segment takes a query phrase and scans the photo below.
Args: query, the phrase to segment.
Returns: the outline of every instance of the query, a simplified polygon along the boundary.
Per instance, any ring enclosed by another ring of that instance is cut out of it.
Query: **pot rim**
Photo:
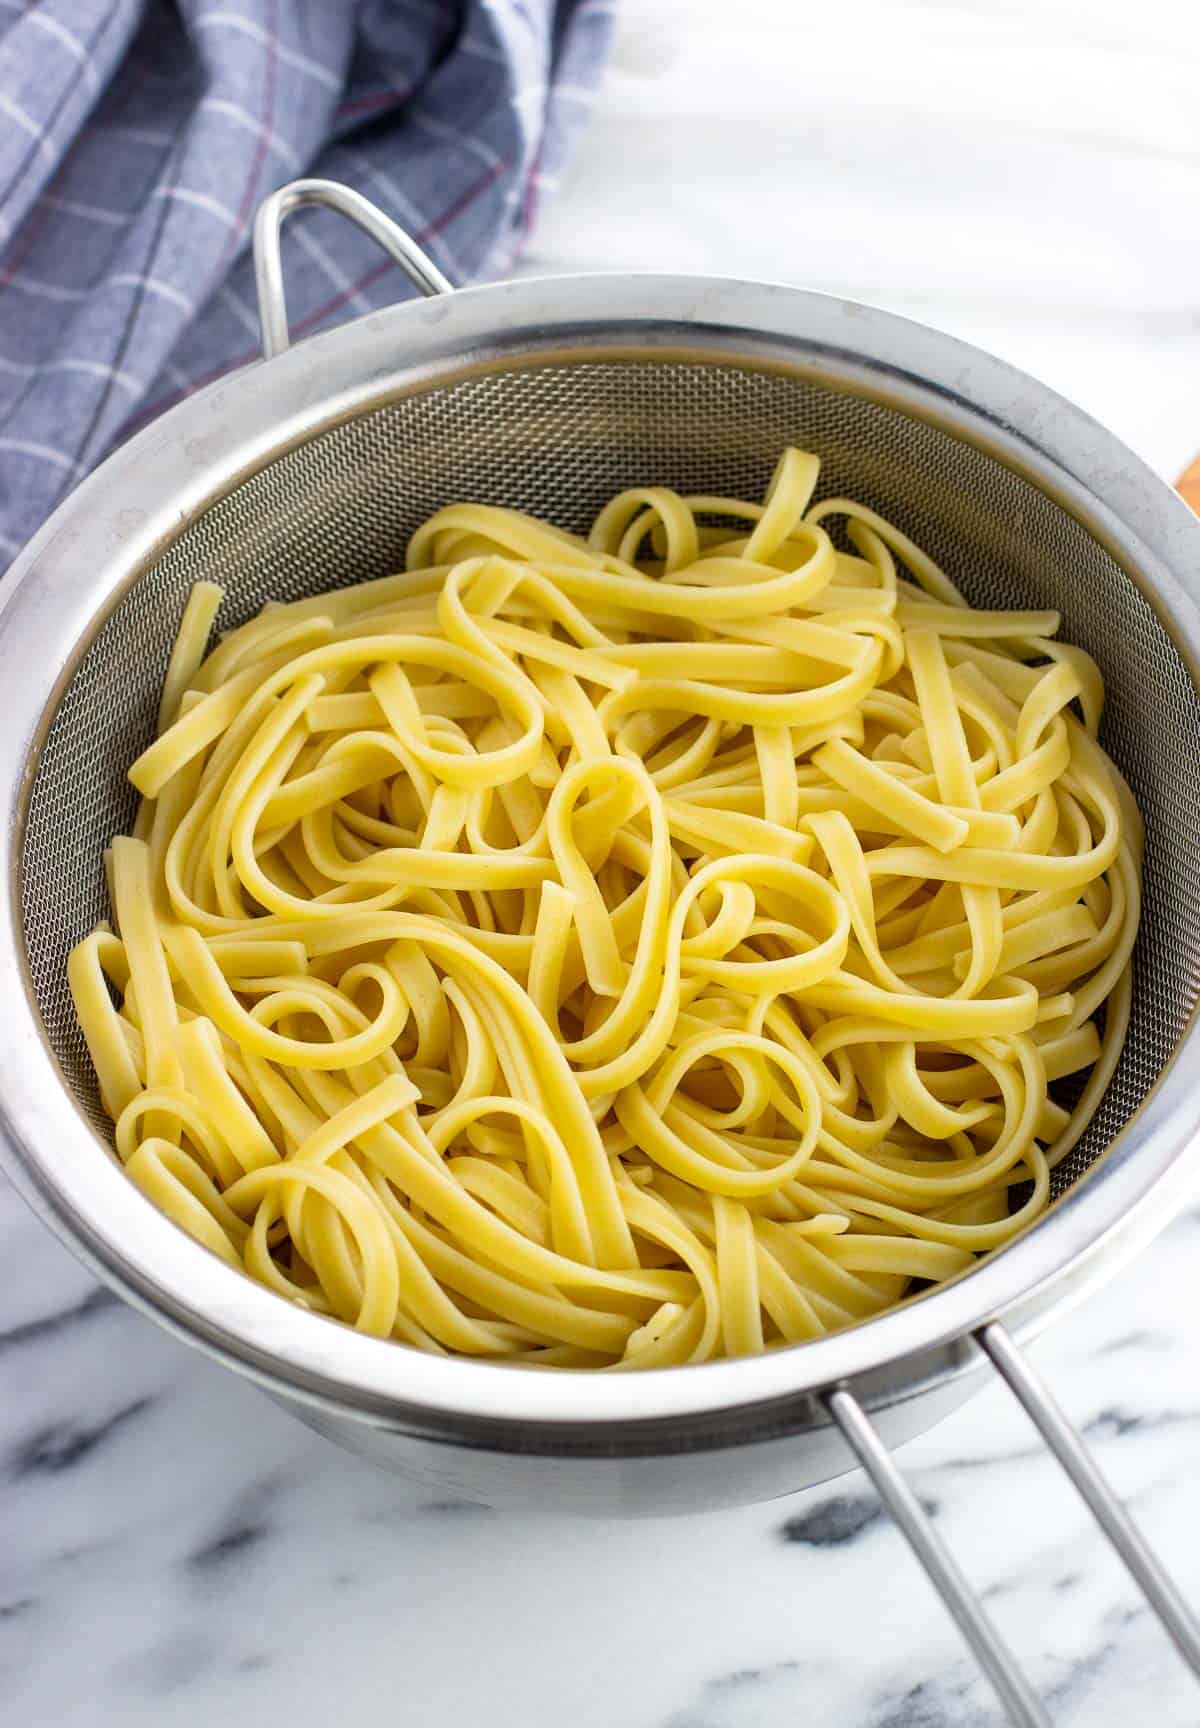
[[[868,1402],[890,1402],[968,1366],[975,1352],[964,1341],[993,1318],[1029,1328],[1142,1244],[1182,1205],[1200,1170],[1200,1089],[1188,1083],[1200,1043],[1195,1013],[1165,1073],[1098,1165],[1025,1234],[954,1281],[844,1332],[760,1357],[627,1374],[556,1371],[424,1354],[304,1311],[228,1267],[182,1232],[130,1182],[77,1106],[41,1029],[20,924],[20,863],[27,801],[46,728],[81,653],[125,590],[208,505],[266,463],[348,417],[486,368],[647,356],[783,370],[876,399],[987,450],[1075,515],[1139,583],[1200,688],[1200,606],[1183,573],[1200,572],[1200,524],[1163,481],[1091,417],[1010,365],[943,333],[868,306],[795,288],[721,278],[637,273],[525,279],[402,303],[309,339],[195,394],[131,439],[69,496],[12,566],[0,608],[0,687],[6,691],[7,749],[0,754],[0,868],[9,901],[0,923],[0,992],[10,1005],[0,1049],[0,1120],[14,1181],[67,1244],[121,1293],[170,1329],[279,1392],[393,1427],[532,1443],[540,1435],[625,1447],[685,1418],[695,1431],[782,1401],[808,1405],[819,1390],[850,1381]]]

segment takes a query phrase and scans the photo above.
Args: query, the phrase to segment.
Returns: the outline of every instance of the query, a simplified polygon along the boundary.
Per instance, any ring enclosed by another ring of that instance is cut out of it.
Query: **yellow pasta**
[[[71,954],[69,981],[125,1170],[153,1201],[208,1249],[291,1301],[414,1348],[550,1366],[647,1368],[778,1349],[863,1320],[1008,1241],[1048,1205],[1050,1175],[1097,1109],[1125,1036],[1140,893],[1141,826],[1130,794],[1096,739],[1104,685],[1085,653],[1056,643],[1057,614],[973,611],[944,572],[886,520],[843,497],[816,502],[818,458],[786,450],[762,504],[641,486],[612,500],[583,539],[508,509],[462,503],[437,512],[413,537],[404,573],[265,611],[207,647],[221,593],[201,583],[189,599],[164,684],[157,737],[129,771],[143,799],[134,829],[107,856],[113,916]],[[1075,1075],[1073,1105],[1049,1089]]]

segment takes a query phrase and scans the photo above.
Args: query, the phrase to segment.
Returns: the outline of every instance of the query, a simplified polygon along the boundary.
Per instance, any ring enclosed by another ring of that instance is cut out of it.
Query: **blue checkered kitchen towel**
[[[505,272],[528,232],[539,196],[554,184],[605,59],[613,0],[0,0],[0,570],[76,481],[131,431],[222,372],[257,357],[259,334],[247,240],[256,207],[271,190],[297,176],[316,174],[352,184],[397,218],[454,281]],[[296,218],[284,233],[284,259],[292,333],[306,333],[410,294],[404,276],[357,229],[319,211]]]

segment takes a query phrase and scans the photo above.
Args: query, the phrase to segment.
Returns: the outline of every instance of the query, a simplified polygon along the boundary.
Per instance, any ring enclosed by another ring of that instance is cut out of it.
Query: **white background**
[[[1176,473],[1200,445],[1200,5],[1182,0],[624,0],[615,63],[567,182],[546,209],[523,272],[641,268],[710,272],[782,281],[875,303],[949,330],[1018,363],[1094,413],[1162,471]]]

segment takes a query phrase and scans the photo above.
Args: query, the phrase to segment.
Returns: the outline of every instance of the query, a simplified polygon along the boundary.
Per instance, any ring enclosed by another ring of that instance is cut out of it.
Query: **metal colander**
[[[1151,1237],[1188,1195],[1200,1165],[1197,1004],[1200,999],[1200,527],[1171,492],[1101,428],[1031,379],[940,334],[852,303],[769,286],[685,277],[596,277],[495,285],[455,294],[406,237],[356,193],[304,181],[267,201],[255,235],[267,363],[189,399],[133,440],[72,495],[13,568],[0,614],[0,677],[7,727],[0,763],[0,875],[9,885],[9,919],[0,921],[0,993],[8,1008],[0,1055],[0,1116],[14,1180],[78,1254],[154,1318],[261,1383],[312,1424],[353,1449],[468,1498],[580,1510],[678,1510],[766,1497],[834,1476],[857,1457],[877,1485],[1019,1724],[1047,1720],[886,1449],[952,1408],[985,1358],[1004,1376],[1136,1576],[1180,1649],[1200,1672],[1200,1631],[1014,1342]],[[823,493],[846,492],[886,514],[945,565],[975,605],[1057,608],[1064,637],[1094,654],[1108,685],[1104,743],[1128,778],[1146,821],[1145,912],[1136,953],[1133,1025],[1115,1077],[1090,1129],[1055,1176],[1055,1205],[1029,1232],[958,1279],[847,1332],[755,1358],[625,1376],[555,1373],[435,1357],[362,1335],[292,1306],[217,1261],[152,1207],[118,1169],[65,982],[67,951],[106,911],[102,850],[134,817],[126,767],[150,739],[167,658],[191,584],[207,577],[227,592],[219,623],[234,626],[264,605],[393,571],[415,526],[443,505],[466,499],[519,507],[580,530],[612,493],[639,482],[756,498],[787,443],[821,453]],[[367,227],[428,296],[288,349],[278,230],[289,209],[319,201]]]

